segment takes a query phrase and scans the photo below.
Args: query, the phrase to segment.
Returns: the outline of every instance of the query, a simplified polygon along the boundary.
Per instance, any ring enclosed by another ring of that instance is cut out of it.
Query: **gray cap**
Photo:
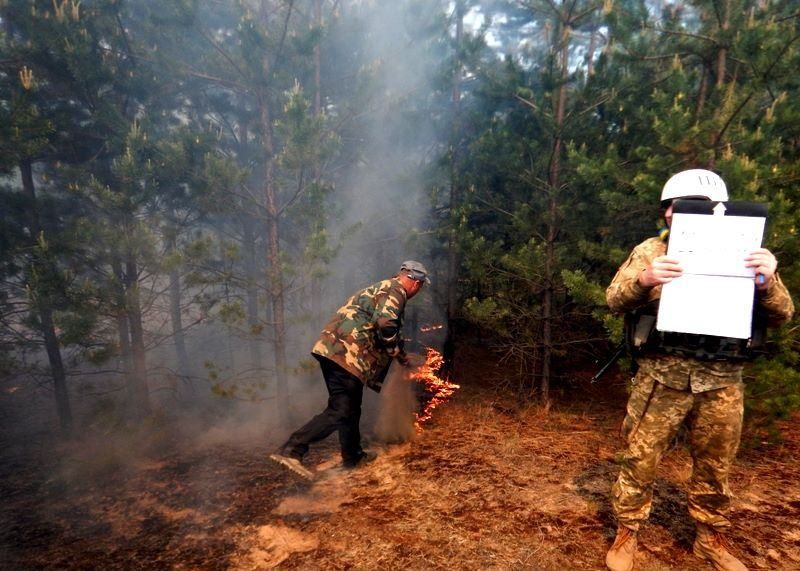
[[[428,276],[428,272],[424,265],[420,262],[411,260],[407,260],[402,263],[400,267],[401,271],[405,270],[412,279],[419,281],[424,281],[430,285],[430,280]]]

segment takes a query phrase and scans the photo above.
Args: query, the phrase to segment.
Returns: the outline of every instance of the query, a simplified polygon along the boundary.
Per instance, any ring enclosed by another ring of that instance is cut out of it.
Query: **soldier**
[[[688,417],[694,470],[688,483],[688,507],[697,529],[693,550],[695,555],[711,562],[716,570],[746,570],[744,564],[732,554],[724,533],[730,526],[728,518],[731,494],[728,481],[730,469],[739,443],[743,416],[743,360],[748,357],[747,341],[709,336],[664,333],[652,330],[637,359],[638,367],[621,432],[627,443],[618,478],[613,486],[611,499],[618,526],[616,538],[606,557],[606,566],[613,571],[628,571],[633,568],[639,525],[649,517],[657,466],[683,421]],[[606,293],[608,306],[615,312],[628,314],[627,321],[635,328],[634,311],[650,313],[649,322],[653,323],[662,285],[682,276],[680,261],[665,255],[668,231],[660,237],[650,238],[637,246],[619,269]],[[794,311],[791,297],[776,272],[777,262],[770,250],[760,248],[746,257],[745,265],[755,270],[756,313],[765,314],[770,325],[776,326],[790,319]],[[672,200],[680,198],[726,201],[728,197],[724,181],[712,171],[694,169],[676,174],[667,181],[661,197],[667,227],[672,222]]]
[[[408,359],[403,349],[401,330],[406,301],[418,293],[424,283],[430,283],[427,270],[419,261],[405,261],[397,275],[364,288],[351,296],[326,325],[312,350],[312,354],[319,362],[329,395],[327,408],[294,433],[277,453],[270,455],[271,459],[307,479],[313,479],[313,473],[302,465],[302,458],[312,443],[319,441],[338,430],[343,467],[352,468],[360,463],[374,458],[374,454],[362,450],[359,425],[364,384],[378,393],[394,357],[401,365],[408,365]]]

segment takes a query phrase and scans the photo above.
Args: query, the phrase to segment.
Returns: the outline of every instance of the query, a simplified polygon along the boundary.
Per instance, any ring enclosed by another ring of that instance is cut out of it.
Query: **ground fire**
[[[426,398],[421,411],[415,414],[415,425],[418,431],[422,430],[420,426],[432,416],[432,411],[440,404],[447,401],[460,386],[451,382],[445,378],[441,378],[437,373],[441,367],[443,359],[442,354],[431,347],[427,347],[426,361],[415,369],[410,378],[419,383],[425,392]]]

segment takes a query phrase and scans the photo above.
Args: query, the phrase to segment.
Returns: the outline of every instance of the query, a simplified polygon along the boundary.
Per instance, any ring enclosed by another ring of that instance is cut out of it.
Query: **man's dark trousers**
[[[293,433],[282,449],[283,454],[300,459],[308,451],[309,445],[323,439],[338,430],[343,462],[346,465],[355,465],[363,455],[359,428],[363,393],[363,383],[356,377],[332,361],[315,355],[320,364],[329,395],[327,408],[302,427]]]

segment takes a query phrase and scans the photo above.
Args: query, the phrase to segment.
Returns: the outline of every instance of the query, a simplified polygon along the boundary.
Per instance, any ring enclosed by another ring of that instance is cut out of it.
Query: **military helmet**
[[[681,198],[703,198],[717,202],[729,200],[726,185],[720,176],[711,171],[703,169],[691,169],[674,174],[664,185],[661,196],[661,203],[665,206],[674,199]]]

